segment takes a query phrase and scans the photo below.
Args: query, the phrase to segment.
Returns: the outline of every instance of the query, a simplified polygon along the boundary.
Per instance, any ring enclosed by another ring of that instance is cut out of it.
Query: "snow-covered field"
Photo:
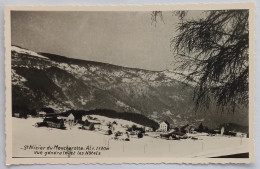
[[[129,126],[136,125],[138,127],[143,127],[143,126],[138,124],[131,121],[129,121],[121,119],[116,119],[103,116],[97,115],[91,115],[92,118],[97,118],[100,122],[101,120],[101,123],[105,124],[109,122],[114,122],[114,121],[120,126]],[[82,119],[84,122],[87,118],[87,114],[86,116],[83,116]]]
[[[184,158],[191,157],[211,157],[234,154],[249,152],[249,147],[248,138],[217,136],[212,137],[203,135],[198,135],[199,140],[184,139],[186,140],[168,140],[152,137],[153,133],[146,133],[151,136],[145,136],[140,139],[130,137],[130,141],[121,141],[112,139],[113,136],[105,135],[98,131],[94,131],[82,130],[78,128],[80,126],[75,126],[70,129],[65,130],[43,127],[37,128],[33,126],[36,122],[40,122],[43,120],[39,118],[30,118],[26,119],[12,118],[13,150],[13,157],[67,157],[67,154],[58,155],[56,154],[47,155],[41,154],[34,154],[36,150],[25,150],[23,146],[35,145],[39,147],[45,147],[43,153],[50,152],[45,149],[49,146],[53,147],[53,146],[57,145],[61,147],[66,146],[74,147],[78,146],[87,147],[93,151],[100,150],[98,156],[99,157],[174,157],[180,157]],[[77,151],[70,157],[93,157],[98,155],[81,154]],[[110,149],[108,150],[101,149],[104,147]]]

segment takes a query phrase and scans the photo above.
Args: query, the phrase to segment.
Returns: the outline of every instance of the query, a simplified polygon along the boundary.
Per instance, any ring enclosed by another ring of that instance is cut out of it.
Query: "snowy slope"
[[[102,146],[109,147],[109,151],[102,151],[99,157],[116,157],[120,158],[125,157],[137,158],[142,157],[149,157],[160,158],[164,157],[169,158],[184,158],[203,157],[203,158],[240,153],[245,153],[249,152],[249,138],[214,136],[216,137],[200,136],[198,140],[185,139],[181,140],[169,140],[156,138],[149,136],[145,136],[141,139],[137,139],[136,137],[130,137],[130,141],[120,141],[112,139],[113,135],[109,136],[95,131],[83,130],[78,129],[79,126],[74,126],[70,129],[64,130],[43,127],[37,128],[33,126],[36,122],[42,121],[42,119],[36,118],[21,119],[17,118],[12,118],[13,138],[12,147],[13,157],[25,157],[38,156],[33,154],[35,150],[24,150],[24,145],[50,146],[58,145],[61,146],[81,146],[85,147],[89,145],[96,147]],[[71,157],[98,157],[96,156],[80,156],[76,154]],[[57,157],[54,155],[46,155],[46,157]],[[58,157],[67,157],[65,154]],[[38,157],[42,157],[40,154]]]

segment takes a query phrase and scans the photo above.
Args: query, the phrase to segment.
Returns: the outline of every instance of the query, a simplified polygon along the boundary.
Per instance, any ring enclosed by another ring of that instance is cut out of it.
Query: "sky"
[[[108,63],[122,66],[160,71],[173,68],[172,64],[174,60],[170,45],[170,41],[176,34],[176,25],[179,21],[177,17],[171,12],[164,12],[163,17],[164,21],[158,20],[156,24],[152,23],[151,12],[101,12],[59,11],[11,11],[11,43],[33,51],[51,53],[78,59],[89,60]]]

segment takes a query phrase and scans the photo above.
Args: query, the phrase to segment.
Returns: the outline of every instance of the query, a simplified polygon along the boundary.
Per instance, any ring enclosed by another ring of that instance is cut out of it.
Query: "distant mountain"
[[[226,119],[223,115],[217,114],[208,110],[202,110],[197,113],[194,112],[193,93],[193,87],[186,84],[180,81],[181,75],[170,70],[160,71],[152,71],[125,67],[104,63],[69,58],[62,56],[45,53],[38,53],[16,46],[12,46],[12,93],[13,105],[18,106],[23,106],[32,109],[39,110],[44,107],[52,107],[58,113],[73,109],[74,110],[82,110],[107,109],[122,112],[130,112],[142,114],[158,122],[165,120],[169,121],[174,126],[190,123],[191,124],[197,124],[202,121],[212,126],[217,126],[222,123],[227,122],[236,122],[244,125],[248,125],[247,111],[242,110],[232,117],[228,115]]]

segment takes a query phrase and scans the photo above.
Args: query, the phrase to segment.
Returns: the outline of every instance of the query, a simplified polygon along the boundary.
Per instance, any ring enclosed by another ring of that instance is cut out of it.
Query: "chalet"
[[[89,120],[90,123],[94,124],[94,128],[97,129],[101,129],[101,122],[98,120]]]
[[[50,108],[46,107],[48,108],[43,108],[37,112],[37,115],[40,117],[44,117],[51,116],[55,115],[55,113],[54,109]]]
[[[86,119],[84,122],[84,124],[82,126],[83,129],[91,130],[100,129],[102,128],[101,125],[100,121],[96,120],[92,120]]]
[[[61,115],[56,118],[61,119],[65,122],[67,121],[67,116],[63,115]]]
[[[67,116],[67,121],[74,121],[75,119],[74,115],[71,113]]]
[[[90,119],[89,116],[86,115],[82,117],[82,121],[84,121],[88,119]]]
[[[71,112],[70,114],[64,115],[59,116],[59,119],[61,119],[66,122],[74,122],[75,118],[73,114]]]
[[[57,128],[61,129],[65,128],[64,122],[63,119],[58,119],[54,117],[46,117],[43,122],[46,122],[47,123],[47,127]]]
[[[169,130],[170,126],[170,124],[166,121],[164,121],[160,123],[158,131],[159,130],[160,131],[164,131],[164,132]]]
[[[42,111],[39,111],[38,114],[39,117],[45,117],[46,116],[46,112]]]

